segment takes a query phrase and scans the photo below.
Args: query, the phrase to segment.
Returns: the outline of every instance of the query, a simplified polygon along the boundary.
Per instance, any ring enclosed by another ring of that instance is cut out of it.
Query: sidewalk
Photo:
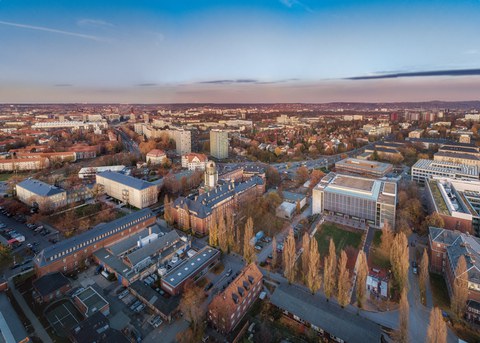
[[[14,297],[24,312],[27,317],[30,321],[35,331],[36,336],[40,338],[43,343],[53,343],[50,337],[44,328],[30,308],[25,301],[23,297],[16,289],[12,278],[9,278],[8,283],[10,289]]]

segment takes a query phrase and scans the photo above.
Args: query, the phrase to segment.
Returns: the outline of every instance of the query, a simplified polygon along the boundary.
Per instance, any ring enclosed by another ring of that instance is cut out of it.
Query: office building
[[[29,178],[17,184],[16,187],[17,198],[26,205],[39,208],[41,210],[54,210],[63,207],[67,205],[67,192],[61,188],[47,184],[41,181]]]
[[[207,316],[213,327],[223,333],[228,333],[235,329],[246,313],[256,301],[263,287],[263,275],[257,266],[253,262],[243,269],[237,277],[220,293],[215,296],[209,306]]]
[[[212,157],[219,159],[223,159],[228,158],[229,143],[228,140],[228,133],[227,131],[212,129],[210,132],[210,153]]]
[[[385,221],[389,223],[390,226],[393,230],[395,226],[395,218],[397,191],[397,185],[392,182],[371,179],[355,176],[343,175],[332,173],[328,173],[313,190],[312,197],[312,214],[323,213],[334,216],[338,216],[358,221],[378,228],[382,227]]]
[[[101,248],[109,246],[138,232],[147,227],[156,223],[156,215],[150,209],[143,209],[107,223],[103,223],[96,226],[90,230],[76,236],[63,240],[40,251],[34,258],[34,266],[37,276],[41,276],[50,273],[58,271],[67,272],[75,270],[90,263],[90,259],[93,253]]]
[[[480,208],[480,181],[469,181],[440,178],[434,178],[425,183],[426,197],[429,207],[429,212],[435,212],[441,216],[444,222],[444,227],[451,230],[457,230],[466,233],[474,234],[480,236],[480,218],[479,214]]]
[[[433,177],[442,177],[461,180],[479,180],[479,167],[449,162],[420,159],[413,165],[411,169],[412,181],[414,181],[422,184],[429,179]]]
[[[335,168],[338,173],[347,174],[354,174],[367,177],[380,178],[393,171],[393,165],[388,163],[384,163],[372,161],[358,159],[352,158],[346,158],[335,163]]]
[[[131,205],[140,209],[147,207],[154,204],[158,201],[159,183],[153,183],[120,173],[110,171],[107,171],[96,174],[96,183],[101,186],[103,192],[112,197],[126,204]]]

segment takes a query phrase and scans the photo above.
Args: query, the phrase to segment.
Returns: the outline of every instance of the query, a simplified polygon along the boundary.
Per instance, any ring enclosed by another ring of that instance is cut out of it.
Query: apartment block
[[[33,179],[26,179],[16,185],[17,198],[26,205],[36,207],[42,210],[52,210],[63,207],[67,205],[67,192],[59,187],[47,184],[41,181]]]
[[[228,132],[222,130],[212,129],[210,132],[210,153],[212,157],[219,159],[223,159],[228,158],[228,150],[229,146],[228,137]]]

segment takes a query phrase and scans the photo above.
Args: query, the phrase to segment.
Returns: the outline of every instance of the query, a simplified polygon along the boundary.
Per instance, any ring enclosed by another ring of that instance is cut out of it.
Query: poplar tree
[[[407,290],[405,287],[402,291],[401,295],[399,311],[399,328],[397,332],[397,337],[396,341],[399,343],[409,343],[409,333],[408,329],[409,325],[409,306],[407,294]]]
[[[289,233],[286,240],[285,239],[283,254],[283,259],[284,275],[287,279],[290,284],[295,281],[295,263],[296,251],[294,234],[292,229],[290,229]]]
[[[447,343],[447,329],[446,324],[443,318],[441,310],[437,306],[431,310],[430,316],[430,320],[427,332],[427,336],[426,343]]]
[[[310,238],[308,234],[306,233],[305,232],[302,238],[302,251],[301,260],[302,282],[306,284],[306,279],[309,272],[309,258],[310,242]]]
[[[428,254],[426,249],[424,249],[421,260],[420,264],[419,281],[419,286],[421,299],[422,303],[424,298],[425,300],[426,294],[426,287],[428,282],[429,272],[429,261]]]
[[[273,238],[272,245],[272,259],[271,264],[273,268],[276,268],[277,264],[277,242],[275,238]]]
[[[227,253],[228,251],[228,240],[227,236],[225,220],[223,214],[218,215],[218,222],[217,226],[218,234],[218,242],[220,249],[223,253]]]
[[[404,288],[408,287],[408,276],[409,260],[408,241],[405,234],[403,232],[399,232],[394,238],[392,246],[390,250],[390,259],[392,267],[392,271],[396,282],[399,287],[400,293]]]
[[[318,248],[318,243],[316,239],[311,239],[310,241],[308,255],[308,272],[306,281],[306,285],[314,295],[321,287],[320,264],[320,256]]]
[[[337,262],[336,257],[335,245],[332,239],[330,239],[329,246],[329,254],[325,257],[324,266],[324,291],[328,301],[331,297],[335,289],[336,277],[336,266]]]
[[[346,306],[349,302],[350,296],[350,288],[351,284],[349,272],[347,265],[348,259],[347,255],[344,250],[342,250],[340,256],[338,264],[338,274],[337,295],[337,299],[339,303],[342,307]]]
[[[217,221],[215,212],[214,212],[211,217],[211,220],[209,232],[209,244],[214,247],[218,246],[218,232]]]
[[[466,304],[468,297],[468,275],[466,261],[464,255],[461,255],[458,260],[457,265],[454,276],[455,278],[453,288],[453,293],[451,303],[452,310],[458,318],[462,318],[465,310]]]
[[[356,294],[358,305],[361,309],[365,300],[366,292],[366,283],[368,275],[368,271],[369,271],[367,259],[364,251],[362,249],[359,253],[358,258],[357,274],[356,281]]]
[[[243,252],[244,260],[245,258],[247,264],[249,264],[255,261],[256,260],[256,256],[254,248],[250,243],[253,237],[253,221],[251,217],[249,217],[245,226],[245,228],[243,240]]]

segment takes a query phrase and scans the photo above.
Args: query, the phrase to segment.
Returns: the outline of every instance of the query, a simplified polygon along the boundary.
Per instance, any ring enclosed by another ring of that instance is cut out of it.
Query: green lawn
[[[449,309],[450,305],[450,301],[448,293],[447,286],[442,275],[434,274],[435,273],[430,273],[430,281],[434,305],[439,307],[443,309]]]
[[[380,230],[376,230],[374,234],[373,242],[373,246],[377,247],[380,246],[381,242],[382,231]]]
[[[385,269],[389,269],[391,266],[388,256],[383,256],[385,255],[380,252],[381,238],[382,233],[380,230],[376,230],[374,234],[373,243],[370,249],[369,254],[369,260],[370,264],[374,267]]]
[[[24,177],[26,177],[32,174],[24,173],[0,173],[0,182],[3,181],[7,181],[13,176]]]
[[[344,230],[340,228],[336,225],[332,223],[323,223],[321,229],[315,236],[318,242],[320,254],[323,256],[328,252],[329,241],[331,237],[335,243],[337,254],[348,246],[352,246],[356,249],[358,249],[361,243],[362,236],[362,232],[355,232]]]

